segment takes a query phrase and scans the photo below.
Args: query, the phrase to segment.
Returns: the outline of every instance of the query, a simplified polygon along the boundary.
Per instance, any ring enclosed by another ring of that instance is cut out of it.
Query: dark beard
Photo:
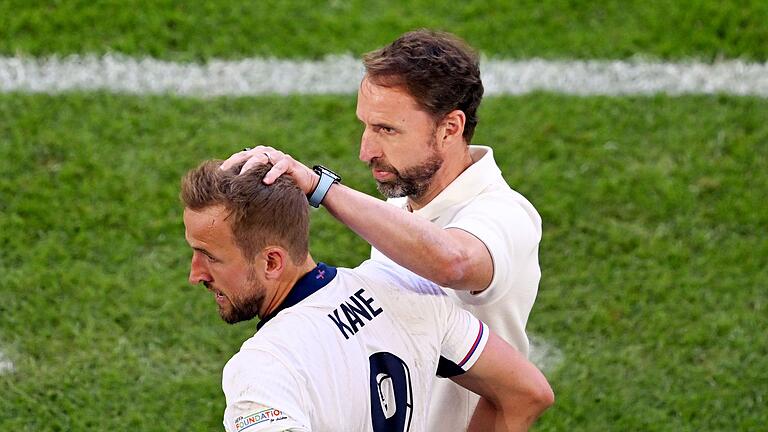
[[[254,273],[255,269],[251,267],[247,281],[250,285],[248,291],[249,295],[241,300],[236,302],[232,299],[228,298],[232,307],[229,311],[219,307],[219,314],[224,321],[229,324],[234,324],[243,321],[247,321],[252,319],[258,315],[259,310],[259,306],[263,300],[264,294],[264,289],[258,285],[258,282]]]
[[[258,315],[258,309],[256,300],[252,298],[246,300],[243,305],[238,305],[230,301],[233,307],[227,311],[219,307],[219,312],[222,319],[229,324],[234,324],[243,321],[247,321],[252,319]]]
[[[435,151],[427,160],[416,166],[410,167],[400,172],[392,166],[375,159],[369,163],[369,167],[389,172],[395,174],[395,179],[390,181],[382,182],[377,181],[377,188],[380,193],[389,198],[394,198],[408,196],[414,199],[418,199],[427,191],[436,172],[441,168],[443,161]]]

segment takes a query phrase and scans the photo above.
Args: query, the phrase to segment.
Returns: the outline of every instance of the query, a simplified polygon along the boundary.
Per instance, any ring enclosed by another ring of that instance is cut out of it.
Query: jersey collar
[[[320,262],[313,270],[301,277],[291,289],[287,296],[283,301],[273,312],[261,319],[257,325],[257,330],[283,310],[293,306],[297,304],[329,283],[334,279],[337,273],[337,269],[324,263]]]
[[[503,178],[493,156],[493,151],[490,147],[473,145],[469,147],[471,156],[474,162],[424,207],[413,212],[424,218],[433,222],[438,222],[439,217],[445,214],[445,209],[468,200],[477,196],[490,185],[494,184]],[[406,201],[402,199],[404,207]]]

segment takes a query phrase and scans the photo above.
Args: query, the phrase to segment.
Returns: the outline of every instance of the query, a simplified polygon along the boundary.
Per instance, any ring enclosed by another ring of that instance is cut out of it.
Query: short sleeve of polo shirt
[[[236,354],[225,366],[222,379],[222,385],[226,398],[226,405],[223,422],[226,432],[237,432],[310,431],[309,423],[305,416],[300,391],[301,387],[288,367],[271,354],[257,350],[243,350]]]
[[[521,266],[528,258],[540,240],[540,229],[521,205],[515,201],[499,199],[493,194],[481,198],[459,211],[450,223],[443,228],[455,228],[463,230],[473,235],[485,244],[493,261],[493,277],[489,288],[478,294],[474,295],[467,291],[456,291],[456,295],[462,300],[472,304],[491,303],[505,294],[521,270]]]

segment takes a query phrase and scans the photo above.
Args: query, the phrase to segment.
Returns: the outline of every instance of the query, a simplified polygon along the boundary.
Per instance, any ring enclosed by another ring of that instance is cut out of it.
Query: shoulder
[[[370,296],[378,307],[383,310],[384,322],[389,327],[393,340],[397,338],[408,338],[415,334],[420,334],[427,338],[440,333],[445,324],[446,315],[452,302],[440,286],[405,269],[392,262],[384,262],[376,260],[367,260],[354,270],[356,277],[365,282],[363,295]]]
[[[404,293],[411,293],[423,295],[444,296],[444,293],[438,285],[402,267],[391,261],[369,259],[360,264],[359,266],[353,269],[348,269],[349,276],[356,278],[375,290],[380,287],[390,290],[400,291]]]
[[[281,350],[279,346],[272,345],[268,343],[246,342],[240,350],[240,351],[233,355],[226,364],[223,371],[223,382],[225,393],[227,392],[228,386],[236,387],[238,383],[252,382],[271,376],[279,376],[283,378],[292,375],[293,367],[281,354]]]
[[[260,403],[275,402],[284,402],[288,399],[298,399],[299,392],[295,389],[307,388],[316,359],[325,348],[320,341],[324,341],[328,345],[328,336],[318,335],[316,330],[309,324],[285,326],[276,317],[260,329],[256,335],[245,342],[240,349],[226,364],[222,374],[222,387],[228,402],[245,396]]]
[[[479,209],[492,212],[495,210],[518,210],[524,212],[528,218],[540,224],[541,219],[535,207],[525,196],[513,189],[502,179],[501,180],[490,184],[483,190],[475,196],[464,203],[464,210]]]
[[[484,185],[482,190],[475,194],[473,198],[465,202],[465,208],[481,208],[491,211],[495,209],[520,209],[535,223],[540,224],[541,219],[533,204],[523,195],[511,187],[504,178],[500,169],[493,156],[493,150],[489,147],[472,145],[470,149],[474,158],[478,161],[470,168],[474,170],[475,183]]]
[[[540,215],[530,202],[520,194],[504,185],[495,187],[485,191],[464,204],[455,214],[451,221],[446,224],[444,228],[458,228],[473,234],[485,243],[493,243],[500,241],[506,244],[514,244],[521,247],[528,243],[531,247],[539,243],[542,233],[542,221]]]
[[[255,335],[244,342],[241,347],[239,352],[232,357],[225,368],[225,375],[228,370],[252,374],[275,373],[275,368],[279,368],[281,374],[299,369],[309,363],[318,350],[323,350],[323,341],[328,342],[331,330],[324,321],[328,319],[321,313],[319,308],[294,306],[281,312],[261,328]]]

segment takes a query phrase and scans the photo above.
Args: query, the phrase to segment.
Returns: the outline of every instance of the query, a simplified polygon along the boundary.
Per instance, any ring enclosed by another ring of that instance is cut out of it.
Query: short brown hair
[[[390,87],[403,86],[423,109],[437,120],[457,108],[465,113],[466,119],[463,136],[467,143],[470,143],[478,121],[477,112],[484,90],[480,75],[479,62],[476,52],[462,40],[452,34],[422,29],[403,34],[389,45],[365,55],[363,61],[367,75],[373,83]]]
[[[290,177],[281,176],[271,185],[264,184],[262,179],[272,166],[271,164],[258,165],[244,173],[238,175],[242,164],[226,171],[220,169],[221,160],[208,160],[186,174],[182,180],[181,189],[181,200],[187,208],[197,211],[212,206],[221,205],[230,212],[228,217],[235,241],[247,259],[253,259],[266,245],[277,245],[287,250],[294,264],[301,264],[308,256],[309,230],[309,211],[306,197]]]

